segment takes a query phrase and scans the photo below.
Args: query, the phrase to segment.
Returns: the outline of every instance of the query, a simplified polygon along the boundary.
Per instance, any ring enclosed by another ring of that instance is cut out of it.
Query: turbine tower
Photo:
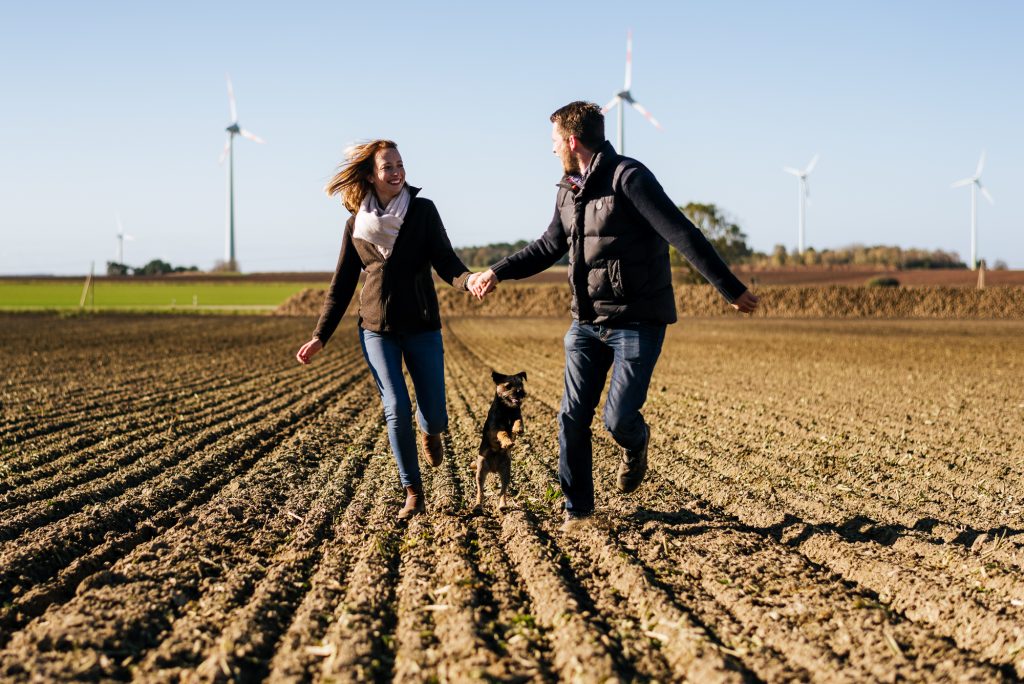
[[[664,129],[646,109],[634,99],[630,91],[631,83],[632,59],[632,32],[628,29],[627,36],[627,44],[626,65],[624,87],[602,109],[602,113],[606,113],[618,105],[617,120],[617,151],[620,155],[624,155],[624,110],[625,104],[629,104],[641,114],[653,125],[660,130]]]
[[[233,177],[233,138],[238,135],[261,144],[266,141],[239,126],[235,99],[231,82],[227,75],[227,84],[231,121],[230,125],[226,129],[228,134],[225,147],[220,158],[221,165],[227,157],[229,161],[227,171],[227,204],[225,258],[225,267],[231,271],[238,271],[235,250],[234,200]]]
[[[977,223],[976,218],[977,208],[976,195],[979,190],[990,203],[994,205],[994,199],[987,189],[981,184],[980,179],[984,164],[986,154],[983,149],[980,157],[975,174],[973,176],[954,182],[950,188],[964,187],[962,186],[971,185],[971,258],[970,265],[973,271],[977,268]]]
[[[123,250],[123,244],[125,240],[132,241],[135,237],[125,234],[123,228],[119,213],[116,213],[116,220],[118,228],[117,238],[118,244],[118,264],[124,265]]]
[[[805,169],[799,170],[789,167],[784,167],[783,170],[795,176],[799,179],[798,188],[799,195],[798,200],[799,222],[798,243],[798,253],[803,255],[805,243],[805,220],[806,204],[809,197],[809,189],[807,178],[814,168],[819,158],[819,154],[815,154]]]

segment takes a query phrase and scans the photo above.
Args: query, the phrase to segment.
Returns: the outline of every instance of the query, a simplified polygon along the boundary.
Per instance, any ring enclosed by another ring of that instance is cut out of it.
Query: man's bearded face
[[[561,161],[563,166],[564,172],[569,175],[578,175],[580,172],[579,162],[570,149],[568,138],[563,137],[558,128],[557,124],[553,124],[552,133],[553,153],[557,155]]]

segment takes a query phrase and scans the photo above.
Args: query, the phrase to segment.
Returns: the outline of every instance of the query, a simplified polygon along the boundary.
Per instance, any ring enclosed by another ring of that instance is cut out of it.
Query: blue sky
[[[973,172],[982,148],[989,152],[983,179],[997,204],[979,203],[979,256],[1024,269],[1024,108],[1024,4],[1016,2],[762,2],[414,3],[83,3],[44,2],[0,4],[0,274],[79,274],[116,256],[116,212],[135,241],[126,243],[125,260],[135,266],[154,258],[207,269],[224,254],[225,171],[217,164],[229,120],[224,73],[233,78],[241,124],[267,140],[266,146],[239,140],[236,146],[237,254],[245,271],[332,270],[346,212],[321,192],[349,142],[382,136],[398,140],[411,182],[436,202],[456,246],[535,238],[550,221],[560,166],[550,150],[548,114],[571,99],[607,102],[623,82],[626,28],[634,30],[634,94],[665,126],[658,132],[633,111],[627,112],[627,152],[650,167],[676,202],[715,202],[736,218],[757,250],[797,243],[797,187],[782,166],[803,166],[818,152],[807,219],[807,244],[819,248],[878,243],[957,251],[965,261],[969,254],[969,191],[948,186]]]

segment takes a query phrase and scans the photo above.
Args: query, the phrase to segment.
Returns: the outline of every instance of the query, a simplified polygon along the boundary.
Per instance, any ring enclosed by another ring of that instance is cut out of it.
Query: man
[[[568,252],[573,322],[565,337],[564,391],[559,414],[559,481],[565,498],[566,524],[591,516],[594,510],[591,423],[610,369],[612,375],[603,418],[606,426],[623,452],[616,482],[623,493],[634,492],[645,478],[650,431],[640,413],[664,339],[666,325],[677,321],[668,248],[672,244],[740,312],[751,313],[759,301],[731,272],[708,241],[667,196],[651,172],[638,161],[618,155],[604,135],[604,117],[597,105],[576,100],[551,114],[553,151],[561,159],[565,174],[558,188],[554,217],[543,236],[481,273],[470,276],[469,289],[481,299],[501,280],[526,278],[548,268]]]

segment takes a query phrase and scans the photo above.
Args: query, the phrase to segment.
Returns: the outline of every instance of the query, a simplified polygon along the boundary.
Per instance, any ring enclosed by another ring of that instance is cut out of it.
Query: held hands
[[[486,295],[495,289],[498,281],[492,270],[488,269],[487,271],[475,273],[471,274],[467,281],[467,289],[479,299],[483,299]]]
[[[735,309],[742,313],[752,313],[757,307],[759,298],[751,293],[749,290],[746,290],[730,305]]]
[[[303,345],[297,353],[296,357],[299,363],[305,365],[309,364],[313,356],[324,348],[322,343],[318,338],[314,338]]]

